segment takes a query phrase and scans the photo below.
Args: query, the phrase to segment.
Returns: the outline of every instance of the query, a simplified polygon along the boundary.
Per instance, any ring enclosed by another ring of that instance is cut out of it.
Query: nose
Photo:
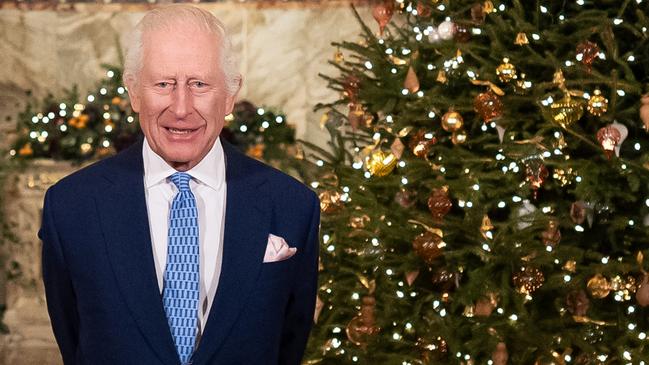
[[[173,95],[173,104],[171,108],[172,111],[178,119],[184,119],[190,112],[192,108],[192,100],[191,95],[187,87],[181,84],[174,88]]]

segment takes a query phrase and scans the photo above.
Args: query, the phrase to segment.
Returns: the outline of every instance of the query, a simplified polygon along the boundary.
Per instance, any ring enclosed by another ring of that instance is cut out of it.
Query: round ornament
[[[421,158],[425,158],[430,151],[433,145],[437,143],[437,140],[433,134],[422,129],[418,131],[416,135],[410,140],[409,145],[414,155]]]
[[[555,246],[560,243],[561,237],[561,233],[559,229],[559,221],[556,219],[551,219],[548,223],[547,229],[541,233],[541,237],[543,242],[546,246]]]
[[[464,130],[460,129],[462,130],[457,130],[452,133],[452,135],[451,139],[452,143],[456,145],[460,145],[465,143],[467,139],[467,134]]]
[[[419,17],[426,18],[430,17],[432,13],[432,10],[430,6],[426,4],[426,2],[422,0],[417,2],[416,11],[417,9],[417,14]]]
[[[536,268],[529,266],[523,267],[512,275],[512,281],[517,291],[522,294],[530,294],[537,290],[537,289],[541,287],[545,280],[543,272]]]
[[[413,206],[416,202],[416,199],[417,195],[415,191],[407,190],[399,190],[395,195],[395,199],[394,199],[401,207],[405,208],[409,208]]]
[[[595,116],[600,116],[607,112],[608,104],[608,99],[604,97],[599,89],[596,89],[593,94],[589,99],[587,106],[588,112]]]
[[[448,270],[443,268],[434,272],[431,277],[431,282],[436,289],[443,292],[449,292],[453,290],[458,287],[461,277],[461,273]]]
[[[461,129],[464,123],[463,118],[460,113],[450,110],[442,116],[441,124],[443,129],[448,132],[453,132],[457,130]]]
[[[573,291],[568,294],[566,298],[566,305],[568,310],[572,315],[581,317],[585,316],[589,308],[590,301],[587,295],[584,290],[579,290],[577,291]]]
[[[442,40],[451,40],[453,37],[456,31],[456,24],[451,21],[445,21],[441,23],[440,23],[437,29],[437,32]]]
[[[457,23],[454,35],[454,38],[457,42],[464,43],[468,42],[471,38],[471,29],[467,24]]]
[[[587,287],[592,296],[599,299],[604,298],[609,294],[610,290],[610,285],[608,281],[602,274],[597,274],[591,278],[587,283]]]
[[[502,82],[507,83],[517,78],[517,73],[516,69],[514,65],[510,63],[508,58],[504,58],[503,63],[496,68],[496,73],[501,81]]]
[[[499,96],[489,89],[488,91],[479,94],[475,97],[474,102],[474,110],[478,113],[485,123],[489,123],[489,122],[502,116],[503,112],[503,104]]]
[[[354,75],[348,75],[345,79],[343,83],[344,94],[348,99],[350,103],[355,103],[357,99],[359,89],[359,85],[360,81],[358,77]]]

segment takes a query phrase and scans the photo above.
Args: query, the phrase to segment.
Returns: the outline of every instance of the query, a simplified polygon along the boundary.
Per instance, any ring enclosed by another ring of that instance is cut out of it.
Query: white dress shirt
[[[186,172],[191,175],[190,188],[195,197],[198,211],[200,268],[200,283],[198,327],[199,335],[203,332],[218,284],[221,269],[226,197],[225,162],[223,148],[218,137],[211,150],[195,167]],[[145,138],[143,146],[144,176],[145,192],[152,246],[158,284],[162,293],[164,283],[163,279],[167,258],[169,214],[172,202],[177,192],[177,188],[168,178],[177,171],[169,165],[153,151]]]

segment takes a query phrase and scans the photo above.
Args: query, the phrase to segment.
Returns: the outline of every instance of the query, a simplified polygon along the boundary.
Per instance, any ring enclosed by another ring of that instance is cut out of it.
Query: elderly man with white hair
[[[144,139],[125,151],[72,174],[51,187],[46,194],[40,236],[43,242],[43,276],[52,326],[65,364],[217,364],[221,365],[300,364],[312,322],[317,287],[319,203],[314,193],[292,178],[242,154],[219,137],[226,116],[232,110],[241,82],[225,28],[211,13],[189,5],[171,5],[149,11],[137,25],[127,53],[124,77],[133,110],[138,113]]]

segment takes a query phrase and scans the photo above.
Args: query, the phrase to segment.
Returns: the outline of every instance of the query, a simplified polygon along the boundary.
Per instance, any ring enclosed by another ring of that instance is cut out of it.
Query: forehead
[[[195,27],[185,28],[177,26],[166,29],[150,31],[143,34],[142,43],[143,48],[142,52],[143,71],[153,76],[169,76],[186,74],[213,75],[220,73],[219,66],[220,49],[218,36]]]

